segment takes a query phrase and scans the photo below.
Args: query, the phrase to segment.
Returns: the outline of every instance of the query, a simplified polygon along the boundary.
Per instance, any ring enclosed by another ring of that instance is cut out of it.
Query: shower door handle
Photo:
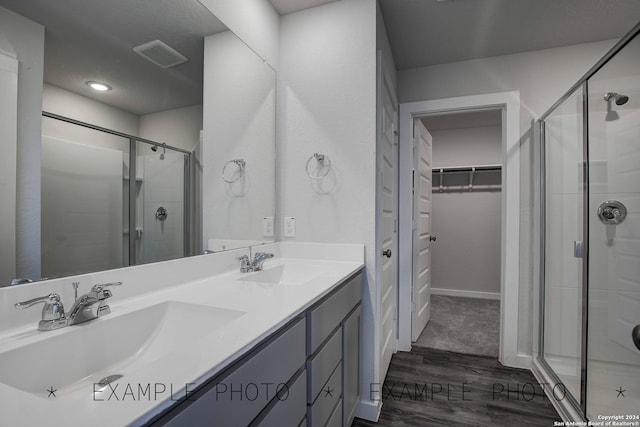
[[[583,242],[581,241],[574,241],[574,257],[577,258],[584,258],[584,253]]]

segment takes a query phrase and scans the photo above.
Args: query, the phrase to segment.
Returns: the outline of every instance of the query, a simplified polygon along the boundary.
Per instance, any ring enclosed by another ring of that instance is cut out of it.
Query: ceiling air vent
[[[148,60],[163,68],[168,68],[188,61],[188,59],[177,51],[160,40],[156,40],[134,47],[133,50]]]

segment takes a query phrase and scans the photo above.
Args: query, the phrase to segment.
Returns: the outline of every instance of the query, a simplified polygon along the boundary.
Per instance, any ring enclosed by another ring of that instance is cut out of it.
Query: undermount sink
[[[238,280],[246,281],[284,285],[299,285],[304,284],[320,276],[326,272],[326,268],[309,263],[303,263],[295,264],[285,264],[268,268],[267,269],[244,276]]]
[[[118,316],[108,316],[80,325],[67,327],[60,333],[30,344],[0,353],[0,383],[45,398],[49,397],[50,389],[56,390],[57,397],[80,390],[84,395],[92,393],[96,384],[106,377],[113,375],[125,375],[140,367],[176,352],[192,348],[195,341],[204,338],[213,331],[222,327],[246,313],[240,311],[180,302],[166,302]]]

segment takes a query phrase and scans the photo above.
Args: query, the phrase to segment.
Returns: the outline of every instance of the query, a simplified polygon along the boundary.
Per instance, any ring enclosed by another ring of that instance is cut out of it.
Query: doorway
[[[412,343],[412,319],[414,315],[414,278],[413,241],[414,227],[412,173],[416,168],[417,157],[413,148],[413,127],[416,120],[430,115],[488,110],[499,110],[501,115],[501,144],[500,157],[503,168],[500,182],[503,194],[500,204],[500,324],[499,352],[498,358],[503,365],[526,368],[530,367],[530,357],[517,355],[519,265],[520,181],[520,167],[519,144],[520,134],[519,111],[519,92],[497,93],[400,104],[400,114],[399,195],[400,199],[399,208],[400,227],[399,246],[399,350],[410,351]]]

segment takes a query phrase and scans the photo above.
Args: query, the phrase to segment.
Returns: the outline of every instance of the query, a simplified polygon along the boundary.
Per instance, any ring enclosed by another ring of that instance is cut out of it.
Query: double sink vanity
[[[364,246],[280,242],[252,248],[265,254],[257,257],[247,248],[155,264],[53,280],[40,284],[0,289],[1,316],[13,319],[0,333],[0,397],[3,424],[10,425],[62,424],[68,425],[194,425],[335,426],[350,425],[360,397],[361,296]],[[74,298],[72,283],[77,282],[84,293],[96,283],[122,281],[122,286],[109,288],[108,310],[96,307],[97,318],[45,331],[37,331],[41,314],[37,307],[18,311],[6,306],[41,296],[37,293],[56,293],[69,308]]]

